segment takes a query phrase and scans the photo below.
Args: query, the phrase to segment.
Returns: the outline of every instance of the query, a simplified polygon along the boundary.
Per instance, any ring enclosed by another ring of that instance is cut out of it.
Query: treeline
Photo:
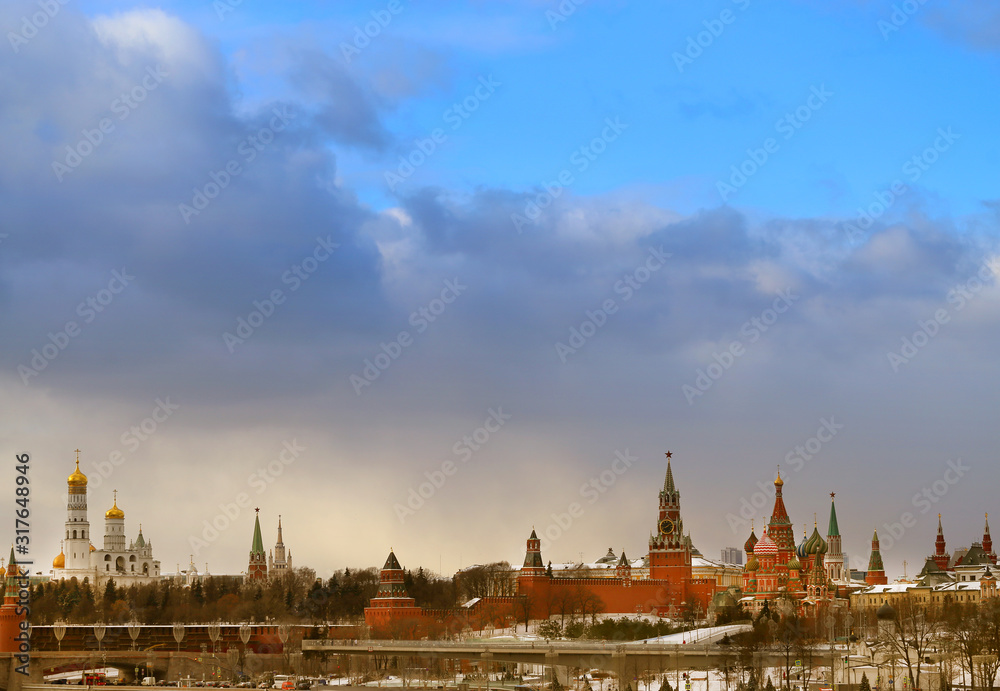
[[[311,568],[297,568],[279,578],[262,582],[242,582],[237,578],[226,576],[206,576],[189,587],[170,578],[142,585],[118,586],[113,579],[96,589],[87,578],[53,581],[31,587],[31,615],[33,623],[43,625],[61,621],[80,624],[126,622],[134,619],[141,623],[153,624],[210,622],[214,621],[251,622],[273,621],[291,623],[353,623],[362,619],[365,608],[378,589],[379,573],[375,568],[337,571],[328,579],[318,579]],[[407,590],[418,606],[446,608],[454,607],[461,595],[453,579],[436,577],[421,568],[414,572],[408,571],[403,575]]]
[[[582,638],[596,640],[621,641],[632,641],[664,636],[684,630],[684,627],[661,620],[654,622],[641,619],[631,619],[624,616],[617,619],[607,618],[589,625],[584,621],[572,621],[564,626],[555,619],[547,620],[538,626],[537,634],[547,639],[564,638]]]

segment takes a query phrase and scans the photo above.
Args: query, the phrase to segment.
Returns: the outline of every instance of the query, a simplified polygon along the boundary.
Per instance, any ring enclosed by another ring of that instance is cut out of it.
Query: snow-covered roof
[[[692,567],[711,568],[729,568],[742,570],[744,566],[737,564],[732,564],[724,562],[707,559],[703,557],[692,557]]]

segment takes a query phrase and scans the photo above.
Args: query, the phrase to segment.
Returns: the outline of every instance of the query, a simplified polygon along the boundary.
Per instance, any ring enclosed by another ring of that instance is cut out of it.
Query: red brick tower
[[[989,559],[991,564],[996,565],[997,563],[997,556],[993,549],[988,520],[988,512],[985,515],[985,524],[982,545],[984,551]]]
[[[887,578],[885,574],[883,562],[880,552],[879,545],[879,541],[876,530],[873,534],[871,555],[865,580],[868,585],[882,585],[887,584]]]
[[[941,520],[940,512],[938,516],[939,520],[938,529],[935,545],[935,553],[933,557],[934,562],[943,570],[948,570],[950,560],[946,549],[946,545]]]
[[[656,533],[649,539],[649,579],[668,581],[666,600],[672,604],[681,605],[688,596],[688,586],[692,576],[692,558],[690,544],[684,537],[682,520],[680,512],[680,495],[676,488],[672,474],[671,459],[672,454],[669,450],[666,454],[668,462],[663,490],[659,494],[659,509]]]
[[[631,565],[627,558],[626,554],[623,549],[621,557],[616,567],[616,577],[622,580],[624,586],[630,586],[632,580]]]
[[[378,590],[374,598],[370,602],[370,606],[365,609],[365,621],[368,626],[383,626],[391,624],[393,620],[406,619],[418,619],[423,616],[422,609],[415,605],[415,599],[408,596],[404,582],[404,572],[392,549],[380,573],[380,582]]]
[[[20,604],[19,594],[21,585],[18,581],[21,576],[21,571],[15,560],[14,550],[12,546],[6,574],[3,604],[0,608],[0,652],[19,653],[19,642],[17,638],[21,631],[21,627],[26,617],[26,608]],[[25,578],[23,585],[27,588],[27,572],[24,572]]]
[[[526,556],[519,577],[544,577],[545,573],[545,568],[540,551],[540,540],[533,529],[527,541],[526,550]]]
[[[251,581],[265,581],[267,578],[267,558],[263,546],[260,526],[259,521],[259,508],[256,509],[254,534],[249,557],[249,563],[247,573],[247,579]]]

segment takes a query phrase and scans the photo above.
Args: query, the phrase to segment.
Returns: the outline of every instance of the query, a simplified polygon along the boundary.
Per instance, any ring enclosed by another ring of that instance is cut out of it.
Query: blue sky
[[[837,491],[845,546],[856,562],[867,559],[869,535],[917,511],[917,525],[883,552],[893,576],[929,552],[940,509],[953,547],[978,539],[983,514],[994,507],[998,316],[997,90],[1000,13],[987,2],[903,4],[883,1],[655,3],[568,1],[212,3],[69,2],[30,34],[38,0],[13,0],[0,9],[0,208],[0,444],[39,455],[39,551],[56,554],[72,448],[94,481],[91,505],[101,506],[116,486],[130,532],[142,520],[168,571],[191,554],[225,572],[241,571],[253,520],[248,513],[209,545],[197,542],[221,503],[247,489],[288,441],[309,450],[255,495],[271,539],[278,512],[297,561],[321,571],[380,563],[392,544],[405,564],[455,569],[475,561],[518,560],[532,525],[544,529],[622,449],[642,459],[547,550],[554,561],[616,548],[641,553],[670,447],[692,537],[708,557],[747,538],[740,503],[791,463],[785,498],[798,530]],[[513,417],[411,516],[399,508],[499,406]],[[133,450],[123,439],[166,396],[181,407]],[[918,498],[958,457],[975,469],[926,508]],[[845,429],[806,462],[792,454],[832,415]],[[364,528],[319,541],[309,537],[316,522],[346,526],[362,515]],[[374,15],[389,19],[364,46],[354,44]],[[145,501],[149,486],[161,487],[163,500]],[[124,446],[128,463],[107,465]]]
[[[990,168],[1000,152],[993,124],[997,57],[927,25],[944,6],[925,6],[892,31],[892,4],[715,2],[709,4],[589,2],[557,21],[558,3],[532,2],[431,3],[419,6],[400,0],[400,12],[364,48],[344,59],[343,45],[354,45],[355,30],[373,22],[372,12],[388,12],[386,3],[297,3],[259,7],[245,2],[228,9],[207,2],[171,4],[170,9],[203,30],[240,71],[239,98],[250,104],[273,97],[288,86],[280,83],[283,57],[274,46],[324,51],[360,80],[373,79],[381,117],[391,137],[380,150],[358,147],[338,152],[338,173],[369,205],[385,209],[396,201],[383,176],[436,128],[444,127],[449,139],[395,192],[405,194],[422,185],[469,191],[482,187],[533,188],[565,167],[572,152],[595,137],[605,117],[617,117],[629,125],[628,133],[573,185],[574,194],[597,194],[630,189],[655,202],[669,202],[689,212],[721,203],[716,184],[775,132],[776,122],[805,103],[811,88],[823,86],[834,95],[794,134],[738,194],[738,205],[793,216],[845,217],[901,176],[902,164],[932,145],[938,128],[951,127],[962,139],[918,181],[936,212],[963,214],[979,211],[991,184]],[[492,75],[502,86],[455,130],[443,118],[449,107],[473,95],[479,76]],[[131,3],[83,3],[88,13],[135,7]],[[705,35],[726,11],[730,16],[717,37]],[[706,46],[699,55],[687,45],[701,34]],[[380,77],[406,92],[376,85]]]

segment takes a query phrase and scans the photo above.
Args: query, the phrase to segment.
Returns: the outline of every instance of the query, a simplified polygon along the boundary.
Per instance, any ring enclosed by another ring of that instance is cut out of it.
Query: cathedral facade
[[[160,579],[160,562],[153,557],[152,544],[144,538],[141,528],[135,540],[128,540],[125,531],[125,512],[117,506],[116,492],[112,507],[105,512],[105,528],[101,550],[94,547],[88,515],[87,490],[88,480],[79,468],[79,451],[77,451],[76,469],[67,479],[68,490],[67,513],[62,551],[53,561],[52,579],[57,580],[74,578],[89,578],[91,583],[101,585],[109,579],[114,579],[117,585],[146,582]]]
[[[742,585],[744,606],[754,612],[760,611],[766,603],[781,600],[792,602],[797,608],[814,607],[830,603],[840,595],[846,595],[847,575],[844,568],[844,557],[841,550],[841,538],[832,494],[829,526],[826,540],[821,536],[816,524],[810,537],[803,533],[803,541],[796,546],[792,524],[783,501],[783,481],[779,474],[774,482],[775,501],[771,517],[759,540],[753,531],[744,546],[747,556]]]

